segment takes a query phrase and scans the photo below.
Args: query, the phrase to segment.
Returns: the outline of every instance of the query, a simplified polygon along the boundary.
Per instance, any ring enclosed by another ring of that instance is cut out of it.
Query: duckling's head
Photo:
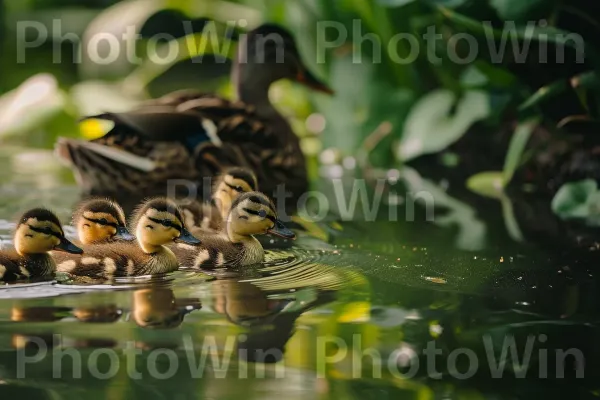
[[[100,198],[96,198],[82,202],[73,214],[73,224],[77,228],[79,239],[82,244],[88,244],[104,242],[114,239],[133,240],[134,238],[127,229],[125,215],[120,205],[108,199]]]
[[[270,233],[279,236],[290,239],[295,239],[295,234],[290,230],[278,219],[276,210],[274,204],[265,194],[258,192],[249,192],[241,195],[233,202],[230,213],[227,220],[227,230],[230,240],[237,242],[241,241],[250,236]]]
[[[83,251],[66,239],[59,220],[51,211],[41,208],[37,208],[28,211],[22,215],[17,225],[14,237],[14,243],[15,249],[20,256],[36,254],[43,254],[53,250],[69,252],[75,254],[81,254]]]
[[[166,198],[155,198],[146,201],[140,205],[134,214],[132,225],[135,229],[137,239],[143,250],[148,253],[153,253],[157,251],[159,247],[174,242],[181,242],[189,244],[199,244],[201,241],[196,238],[186,229],[182,213],[178,206],[172,201]]]
[[[276,24],[263,24],[242,37],[238,49],[238,54],[234,72],[234,80],[248,84],[265,86],[280,79],[288,79],[298,82],[315,90],[333,95],[332,89],[319,79],[307,68],[302,59],[294,38],[289,31]]]
[[[254,191],[258,190],[258,184],[256,176],[251,170],[240,167],[233,167],[224,171],[217,180],[213,190],[213,197],[217,207],[220,211],[224,220],[227,216],[231,208],[231,204],[243,193]]]

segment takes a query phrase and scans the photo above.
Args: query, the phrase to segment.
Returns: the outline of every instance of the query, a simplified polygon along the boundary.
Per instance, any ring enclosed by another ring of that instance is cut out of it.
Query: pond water
[[[497,217],[500,207],[477,211],[479,218],[462,212],[456,200],[445,200],[445,211],[436,222],[401,221],[343,222],[316,224],[310,231],[301,231],[292,248],[268,249],[265,263],[241,276],[215,276],[182,270],[164,277],[117,281],[112,284],[81,285],[59,277],[57,282],[0,286],[0,397],[19,396],[48,399],[110,398],[205,399],[275,398],[364,399],[553,398],[598,396],[597,329],[599,299],[594,263],[579,255],[512,242]],[[69,171],[57,165],[50,152],[5,148],[0,156],[0,236],[3,246],[10,246],[10,223],[21,210],[41,205],[53,208],[65,222],[79,196]],[[503,355],[508,357],[504,366],[498,365]],[[451,224],[449,210],[457,215]],[[390,216],[386,208],[378,214]],[[331,187],[325,179],[320,186]]]

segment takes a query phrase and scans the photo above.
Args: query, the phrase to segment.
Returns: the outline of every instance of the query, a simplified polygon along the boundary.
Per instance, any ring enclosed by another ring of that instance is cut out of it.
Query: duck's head
[[[293,37],[290,32],[280,26],[273,24],[263,24],[246,35],[242,35],[238,50],[234,73],[234,79],[240,88],[241,83],[248,84],[253,81],[255,85],[266,87],[271,83],[281,79],[288,79],[298,82],[315,90],[333,95],[333,90],[327,85],[316,77],[306,66],[302,60],[299,50]],[[256,90],[256,86],[248,89]]]
[[[80,242],[84,245],[109,241],[114,239],[131,240],[136,238],[127,231],[125,215],[120,205],[108,199],[100,198],[96,198],[82,202],[73,215],[73,224],[77,229]]]
[[[180,242],[190,244],[200,244],[200,240],[194,237],[186,228],[181,210],[174,202],[166,198],[155,198],[146,201],[140,205],[134,214],[132,224],[135,228],[136,236],[140,245],[145,252],[149,253],[153,253],[157,251],[159,247],[174,242]]]
[[[216,205],[220,212],[224,220],[229,213],[232,204],[241,194],[258,190],[258,184],[256,176],[251,170],[240,167],[233,167],[224,171],[216,181],[213,191],[213,197]]]
[[[230,239],[234,242],[239,242],[250,236],[270,233],[278,236],[290,239],[295,239],[295,234],[284,225],[278,218],[274,204],[267,196],[259,192],[250,192],[240,195],[233,203],[227,221],[227,232]]]
[[[81,249],[66,239],[60,221],[51,211],[41,208],[37,208],[28,211],[22,215],[17,225],[14,237],[14,243],[15,249],[21,256],[26,255],[43,254],[53,250],[77,254],[84,253]]]

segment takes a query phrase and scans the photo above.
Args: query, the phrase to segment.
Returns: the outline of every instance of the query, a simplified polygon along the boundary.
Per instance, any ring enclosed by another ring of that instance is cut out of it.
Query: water
[[[346,222],[318,225],[321,235],[303,232],[293,248],[267,250],[266,263],[239,276],[182,271],[165,276],[120,280],[111,284],[79,284],[59,275],[54,282],[9,285],[0,288],[0,395],[51,399],[107,398],[206,399],[272,398],[301,399],[475,398],[594,397],[598,394],[597,374],[598,296],[594,252],[572,253],[513,242],[493,217],[499,210],[495,205],[473,217],[464,213],[453,224],[414,222]],[[52,207],[65,222],[78,195],[69,173],[57,165],[49,153],[17,149],[3,149],[1,170],[0,237],[9,246],[11,221],[21,210],[40,205]],[[515,379],[511,360],[504,371],[488,365],[501,357],[503,344],[512,337],[520,360],[531,355],[526,379]],[[585,366],[578,365],[576,355],[558,359],[555,350],[578,349],[585,359]],[[446,217],[466,208],[446,200]],[[426,357],[432,345],[439,353],[433,362]],[[464,247],[477,246],[478,251],[464,251]],[[584,378],[575,379],[583,367]],[[505,379],[492,379],[496,373]]]

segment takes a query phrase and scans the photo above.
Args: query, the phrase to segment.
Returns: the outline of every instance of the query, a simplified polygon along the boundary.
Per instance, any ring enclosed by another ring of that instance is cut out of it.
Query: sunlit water
[[[81,284],[59,275],[54,282],[9,285],[0,288],[0,394],[54,398],[155,398],[176,399],[281,398],[291,399],[318,398],[511,398],[528,397],[528,392],[543,393],[543,397],[594,396],[596,384],[587,380],[538,380],[539,348],[560,349],[579,348],[586,353],[586,378],[598,371],[594,358],[598,300],[594,265],[548,253],[530,245],[516,245],[508,240],[490,241],[478,252],[460,250],[456,226],[444,229],[429,223],[377,221],[319,225],[325,237],[302,232],[292,248],[269,249],[264,263],[238,274],[180,271],[166,276],[123,279],[108,283]],[[61,169],[47,153],[21,153],[12,151],[1,171],[0,236],[3,246],[9,247],[13,217],[29,207],[43,205],[53,208],[65,222],[78,196],[67,170]],[[546,335],[546,342],[537,342],[531,359],[533,374],[526,380],[490,380],[487,356],[499,353],[507,333],[525,341],[528,335]],[[468,379],[458,380],[455,376],[470,369],[463,360],[449,362],[453,349],[470,348],[479,359],[479,366]],[[421,355],[430,342],[441,350],[434,375]],[[482,338],[492,338],[495,345],[487,349]],[[565,376],[573,376],[574,367],[567,364]],[[550,378],[556,378],[552,361],[548,367]],[[66,231],[72,238],[75,232],[67,225]],[[504,227],[488,226],[490,232]]]

